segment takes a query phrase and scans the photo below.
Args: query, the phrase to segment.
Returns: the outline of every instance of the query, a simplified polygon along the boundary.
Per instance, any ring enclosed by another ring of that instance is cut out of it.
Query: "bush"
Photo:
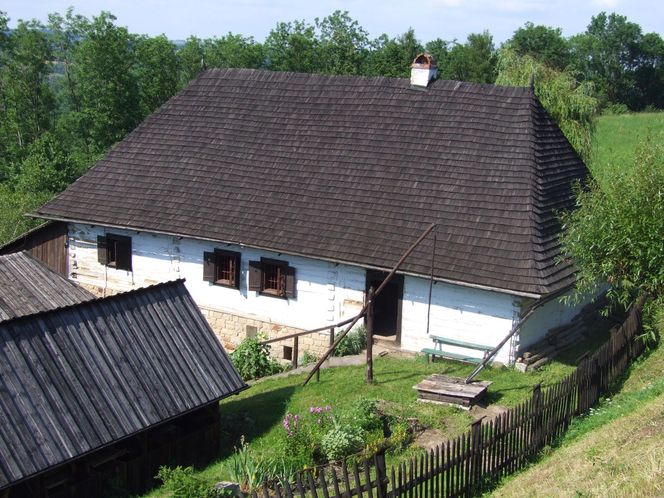
[[[334,355],[339,357],[344,356],[360,354],[365,348],[367,339],[366,336],[366,329],[363,325],[349,332],[344,338],[343,338],[335,349]]]
[[[179,466],[172,468],[161,466],[156,478],[163,482],[165,487],[172,493],[172,498],[209,498],[216,497],[218,494],[213,486],[199,479],[193,475],[193,468],[189,467],[183,468]]]
[[[261,336],[245,338],[237,349],[229,355],[234,365],[244,380],[249,380],[258,378],[273,374],[282,371],[281,365],[274,359],[269,356],[270,347],[259,343],[265,339]]]
[[[306,366],[310,364],[316,363],[319,359],[318,356],[308,351],[304,351],[302,358],[300,362],[300,366]]]
[[[376,411],[377,401],[364,398],[359,398],[353,402],[349,410],[345,415],[344,420],[347,424],[351,426],[367,432],[375,431],[379,429],[382,430],[382,422]]]
[[[267,476],[267,472],[266,465],[260,460],[254,458],[250,451],[249,446],[245,441],[242,435],[239,448],[236,447],[232,456],[228,459],[224,465],[231,481],[238,483],[243,491],[249,492],[257,488],[264,480]]]
[[[362,436],[357,429],[350,427],[345,427],[335,424],[335,427],[324,435],[321,441],[321,448],[328,461],[334,461],[339,460],[360,450],[364,443]]]
[[[629,113],[629,109],[626,104],[620,103],[614,103],[606,106],[603,110],[603,114],[608,115],[621,115]]]

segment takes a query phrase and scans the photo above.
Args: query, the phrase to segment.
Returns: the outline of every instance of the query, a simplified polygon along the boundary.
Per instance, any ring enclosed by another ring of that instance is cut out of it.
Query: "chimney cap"
[[[411,68],[424,69],[437,68],[437,63],[435,58],[431,55],[425,52],[417,55],[413,61]]]

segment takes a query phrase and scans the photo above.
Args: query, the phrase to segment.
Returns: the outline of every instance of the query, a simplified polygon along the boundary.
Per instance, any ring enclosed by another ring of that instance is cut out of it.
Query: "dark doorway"
[[[375,300],[374,309],[374,335],[393,339],[396,343],[400,342],[401,325],[401,307],[403,291],[403,275],[394,275],[390,281]],[[376,290],[387,276],[387,272],[371,270],[367,270],[366,277],[366,292],[372,287]]]

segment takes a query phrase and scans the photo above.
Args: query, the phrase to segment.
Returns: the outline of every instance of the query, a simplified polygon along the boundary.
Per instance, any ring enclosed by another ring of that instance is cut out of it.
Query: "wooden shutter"
[[[296,298],[296,280],[295,275],[296,273],[295,268],[287,265],[285,269],[286,276],[285,277],[286,280],[285,285],[285,293],[286,297],[291,298]]]
[[[97,236],[98,262],[103,265],[107,265],[108,261],[107,240],[105,236]]]
[[[117,236],[116,245],[116,268],[123,270],[132,271],[132,241],[131,237]]]
[[[203,280],[209,282],[214,282],[216,277],[216,258],[214,252],[204,252],[203,263]]]
[[[259,261],[249,261],[249,276],[248,291],[261,291],[262,284],[261,279],[262,281],[261,262]]]

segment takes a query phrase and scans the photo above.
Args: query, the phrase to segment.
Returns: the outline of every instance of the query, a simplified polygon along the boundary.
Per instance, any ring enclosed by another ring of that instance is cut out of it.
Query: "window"
[[[98,236],[97,240],[98,250],[98,262],[104,265],[121,270],[132,271],[132,244],[131,237],[123,236],[109,233],[104,236]]]
[[[203,280],[210,282],[216,285],[220,285],[238,289],[240,281],[240,253],[216,249],[212,252],[204,252],[204,270]]]
[[[286,298],[295,298],[295,268],[288,266],[288,262],[264,258],[259,261],[249,261],[249,290],[257,291],[263,294]]]

